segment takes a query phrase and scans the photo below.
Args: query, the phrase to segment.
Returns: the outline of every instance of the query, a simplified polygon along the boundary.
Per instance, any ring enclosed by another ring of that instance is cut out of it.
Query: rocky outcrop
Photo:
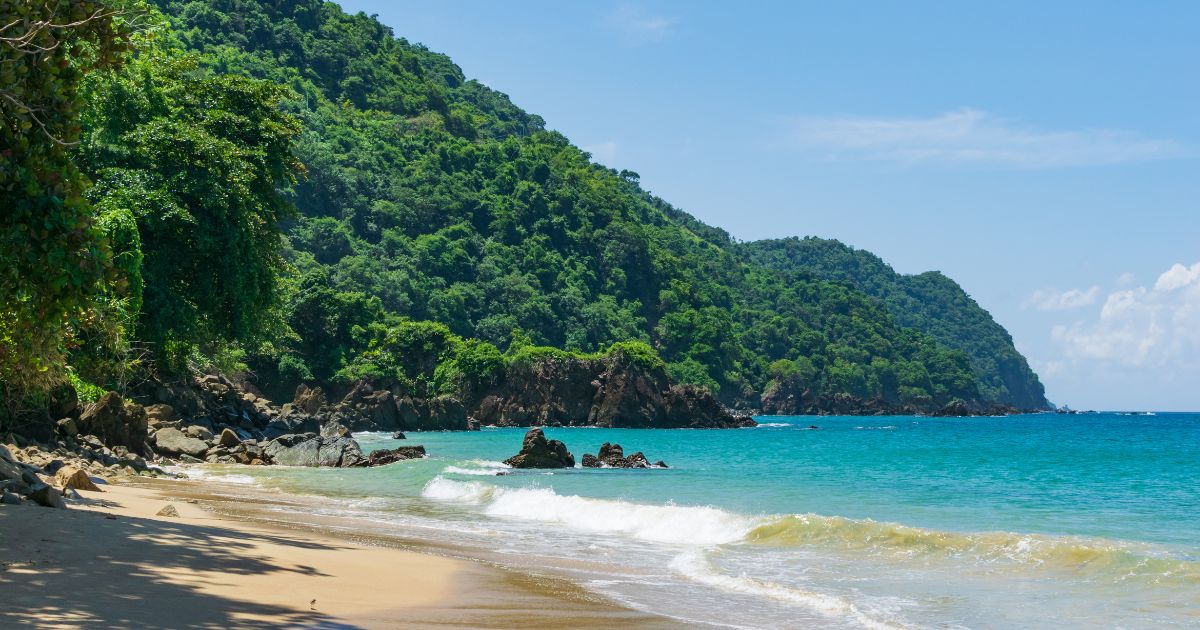
[[[591,426],[645,428],[725,428],[755,425],[754,421],[747,416],[735,416],[722,406],[705,388],[671,385],[663,367],[644,365],[619,352],[602,357],[589,359],[550,357],[526,363],[515,363],[509,367],[501,384],[482,394],[470,408],[471,415],[482,423],[503,426]]]
[[[564,443],[558,440],[547,440],[541,428],[533,428],[526,433],[520,452],[516,455],[503,462],[514,468],[563,468],[574,467],[575,463],[574,457],[567,449]]]
[[[136,453],[143,453],[147,435],[147,417],[144,410],[140,405],[125,401],[114,392],[108,392],[87,408],[72,426],[63,428],[69,433],[72,428],[76,434],[88,434],[97,436],[108,446],[124,446]]]
[[[419,445],[414,446],[405,446],[392,449],[382,449],[371,452],[364,461],[357,466],[380,466],[406,460],[423,458],[427,455],[424,447]]]
[[[1009,406],[956,399],[942,405],[930,400],[905,403],[889,401],[878,398],[865,399],[843,393],[830,395],[816,395],[797,377],[790,377],[771,383],[761,398],[762,413],[766,415],[852,415],[857,416],[890,415],[974,416],[983,415],[1008,415],[1021,412]]]
[[[617,468],[667,468],[666,464],[661,461],[651,464],[642,452],[636,452],[626,458],[622,448],[619,444],[605,442],[600,448],[597,455],[585,454],[582,459],[582,466],[589,468],[600,468],[604,467]]]

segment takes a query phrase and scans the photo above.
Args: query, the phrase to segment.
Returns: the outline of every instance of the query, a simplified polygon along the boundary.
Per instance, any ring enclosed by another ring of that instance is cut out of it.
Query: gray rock
[[[27,498],[45,507],[60,508],[67,508],[61,494],[58,490],[48,484],[43,483],[38,486],[34,486]]]
[[[21,498],[17,495],[13,493],[9,492],[4,492],[0,497],[0,504],[11,505],[19,505],[21,502]]]
[[[14,465],[15,461],[8,448],[2,444],[0,444],[0,459]]]
[[[212,431],[203,426],[197,425],[191,425],[186,428],[185,433],[187,436],[205,441],[210,441],[214,438]]]
[[[202,440],[188,436],[177,429],[171,428],[162,428],[154,434],[154,444],[157,451],[168,454],[177,455],[187,455],[193,457],[198,457],[204,454],[208,449],[208,445]]]
[[[317,467],[347,467],[360,465],[365,459],[357,442],[350,437],[323,437],[319,435],[298,440],[291,436],[285,436],[267,443],[263,448],[263,452],[277,464],[283,465]]]

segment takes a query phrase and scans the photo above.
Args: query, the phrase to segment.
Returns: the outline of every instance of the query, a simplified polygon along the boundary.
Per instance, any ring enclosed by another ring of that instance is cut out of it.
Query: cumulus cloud
[[[1054,288],[1046,288],[1037,290],[1026,299],[1021,306],[1025,309],[1032,308],[1041,311],[1056,311],[1076,309],[1094,304],[1099,296],[1100,286],[1093,286],[1088,289],[1072,289],[1065,291],[1060,291]]]
[[[650,13],[642,7],[630,4],[623,4],[607,17],[606,22],[610,27],[614,28],[623,35],[627,42],[635,44],[643,44],[661,41],[671,34],[676,23],[674,18]]]
[[[1184,155],[1185,147],[1173,140],[1147,138],[1135,132],[1114,129],[1044,130],[1029,128],[976,109],[965,108],[928,118],[857,117],[849,116],[792,118],[788,122],[790,142],[799,149],[822,152],[829,157],[847,157],[913,163],[978,164],[1034,169],[1112,164],[1172,158]]]
[[[1101,361],[1133,367],[1166,367],[1193,368],[1200,365],[1200,261],[1190,266],[1176,264],[1159,276],[1153,287],[1137,287],[1109,293],[1097,319],[1078,321],[1070,325],[1058,325],[1051,331],[1052,339],[1063,347],[1066,356],[1071,359]]]

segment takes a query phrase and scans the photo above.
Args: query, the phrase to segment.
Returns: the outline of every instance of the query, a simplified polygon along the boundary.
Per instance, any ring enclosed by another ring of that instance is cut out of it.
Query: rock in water
[[[169,517],[173,517],[177,518],[180,516],[178,512],[176,507],[172,504],[168,504],[156,513],[157,516]]]
[[[392,449],[382,449],[371,452],[365,460],[356,465],[366,467],[380,466],[393,463],[399,461],[422,458],[426,456],[426,452],[424,447],[420,445],[413,446],[405,446]]]
[[[562,442],[558,440],[547,440],[541,428],[533,428],[526,433],[521,450],[518,454],[508,459],[504,463],[514,468],[559,468],[574,467],[575,461],[573,456]]]
[[[604,467],[621,468],[647,468],[658,467],[667,468],[666,464],[660,461],[651,465],[643,453],[637,452],[627,457],[624,456],[622,447],[618,444],[611,444],[606,442],[601,447],[597,457],[590,454],[585,454],[582,461],[583,467],[596,468]]]
[[[59,470],[56,475],[56,481],[64,490],[71,489],[100,492],[103,490],[95,484],[84,470],[70,466],[66,466]]]
[[[391,437],[396,440],[401,440],[406,439],[406,437],[404,433],[399,431],[397,431],[393,433]]]
[[[172,455],[186,455],[194,457],[200,457],[209,449],[208,445],[202,440],[186,435],[178,429],[167,427],[158,430],[153,437],[155,449],[160,452]]]

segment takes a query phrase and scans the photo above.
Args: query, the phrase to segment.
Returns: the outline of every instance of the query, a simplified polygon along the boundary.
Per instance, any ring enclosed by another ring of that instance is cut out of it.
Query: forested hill
[[[201,53],[201,64],[216,73],[243,74],[288,86],[296,94],[284,106],[298,116],[303,128],[296,152],[307,171],[290,192],[300,216],[288,225],[284,254],[295,273],[284,283],[284,315],[296,338],[290,345],[251,355],[250,361],[263,378],[281,383],[344,378],[368,346],[370,335],[354,332],[401,318],[442,322],[456,335],[484,340],[505,351],[530,343],[589,353],[627,339],[648,342],[661,354],[676,380],[709,386],[726,402],[753,405],[772,379],[797,374],[812,391],[934,406],[956,398],[1043,406],[1034,374],[1003,369],[1010,357],[1025,365],[997,326],[1004,343],[982,346],[961,341],[971,327],[947,330],[926,324],[976,318],[974,302],[947,300],[925,303],[917,290],[904,303],[832,274],[799,274],[758,261],[754,250],[737,247],[724,231],[707,226],[641,189],[637,173],[606,169],[502,94],[469,79],[445,56],[406,41],[369,16],[344,14],[335,4],[316,1],[159,0],[182,47]],[[957,310],[933,321],[930,314],[948,306]]]
[[[374,19],[319,0],[60,0],[0,5],[0,13],[22,34],[0,48],[5,74],[0,93],[0,188],[0,430],[19,421],[46,428],[62,416],[55,401],[94,400],[108,391],[147,397],[200,371],[229,373],[285,400],[301,382],[361,393],[376,388],[426,401],[458,399],[458,409],[482,410],[483,400],[512,400],[515,417],[548,419],[558,389],[536,404],[515,395],[531,375],[559,374],[563,386],[590,392],[598,370],[637,369],[639,382],[687,408],[713,391],[726,404],[786,413],[992,412],[994,402],[1043,407],[1041,387],[1002,329],[953,283],[937,274],[899,277],[875,257],[816,240],[742,244],[642,189],[637,173],[606,168],[500,93],[469,79],[446,57],[405,41]],[[68,12],[82,21],[58,24]]]
[[[744,258],[751,263],[774,269],[790,277],[817,278],[846,283],[883,302],[899,324],[922,331],[948,347],[961,350],[970,356],[972,367],[979,378],[981,395],[988,399],[1001,401],[1022,408],[1047,407],[1043,386],[1022,355],[1015,349],[1010,335],[953,280],[936,271],[902,276],[875,254],[847,246],[835,240],[795,237],[751,242],[738,245]]]

